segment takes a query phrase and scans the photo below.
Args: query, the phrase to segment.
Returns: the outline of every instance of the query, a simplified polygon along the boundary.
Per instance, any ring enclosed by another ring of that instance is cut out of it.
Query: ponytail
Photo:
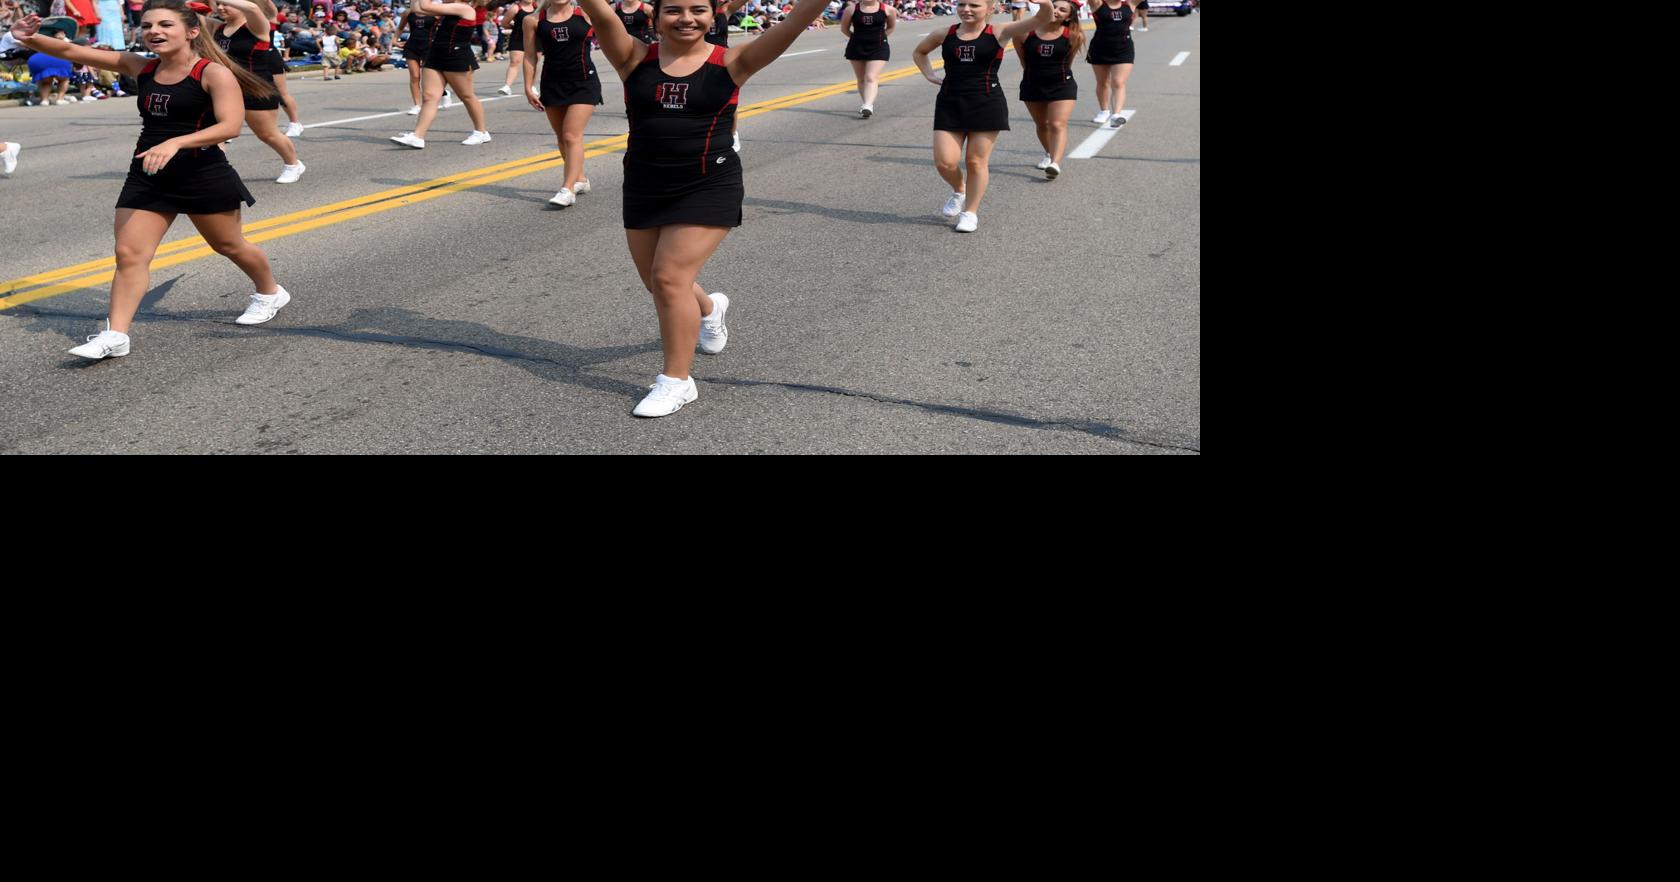
[[[1086,42],[1084,31],[1079,15],[1081,7],[1079,0],[1072,0],[1070,15],[1067,21],[1063,22],[1069,41],[1069,59],[1076,58]]]
[[[198,56],[228,68],[235,77],[243,93],[249,97],[265,99],[277,96],[278,91],[271,78],[259,76],[240,66],[226,55],[215,42],[207,22],[202,18],[182,0],[147,0],[143,11],[160,10],[172,12],[179,15],[185,27],[199,30],[199,36],[192,41],[192,51]]]

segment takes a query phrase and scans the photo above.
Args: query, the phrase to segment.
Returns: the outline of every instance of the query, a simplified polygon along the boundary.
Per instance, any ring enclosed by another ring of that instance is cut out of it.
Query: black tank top
[[[1073,78],[1069,69],[1071,46],[1065,25],[1061,35],[1051,41],[1044,41],[1033,31],[1021,45],[1021,52],[1025,82],[1048,86]]]
[[[521,9],[515,15],[512,20],[510,33],[517,35],[522,34],[522,26],[524,21],[532,12]]]
[[[541,79],[545,82],[571,82],[597,79],[597,72],[592,63],[590,40],[594,35],[593,28],[576,9],[566,21],[556,22],[549,20],[545,11],[536,28],[538,42],[544,58]]]
[[[234,62],[252,73],[268,76],[272,76],[274,72],[271,68],[272,56],[270,52],[271,47],[268,42],[258,40],[250,29],[242,25],[234,34],[230,36],[218,31],[216,35],[216,43]]]
[[[428,46],[431,40],[431,32],[435,24],[435,20],[432,16],[415,13],[410,15],[408,31],[409,35],[405,45],[405,56],[412,52],[411,47],[421,47]]]
[[[1126,3],[1116,10],[1100,4],[1093,9],[1093,15],[1096,26],[1096,32],[1092,43],[1100,42],[1109,46],[1128,42],[1132,39],[1130,30],[1134,16],[1134,12],[1130,4]]]
[[[142,120],[142,130],[134,153],[139,154],[170,139],[193,134],[217,123],[212,98],[202,84],[203,72],[212,62],[202,58],[194,66],[189,75],[177,83],[166,85],[155,82],[155,74],[160,62],[152,61],[145,66],[138,77],[137,107]],[[165,169],[176,170],[184,163],[189,166],[227,161],[219,145],[181,150]],[[137,157],[134,162],[137,168],[140,162]]]
[[[456,16],[445,15],[436,18],[432,32],[432,45],[446,45],[451,51],[470,46],[474,33],[479,31],[482,20],[475,21]]]
[[[717,0],[714,4],[714,21],[705,37],[706,41],[715,45],[727,48],[729,44],[729,16],[724,10],[724,0]]]
[[[944,95],[971,94],[988,94],[1001,87],[997,75],[1004,53],[991,25],[987,25],[979,37],[968,42],[958,39],[958,25],[952,25],[941,48],[946,78],[940,92]]]
[[[739,162],[732,148],[731,134],[738,100],[738,88],[724,63],[725,49],[716,46],[707,61],[691,74],[682,78],[662,72],[658,58],[659,43],[650,46],[646,58],[625,81],[625,99],[629,122],[629,138],[624,163],[627,176],[640,171],[662,176],[679,175],[685,179],[696,174],[703,176],[739,169]]]
[[[881,3],[874,12],[865,12],[861,10],[861,3],[853,12],[851,23],[853,34],[851,41],[853,47],[864,50],[872,50],[878,48],[886,39],[886,28],[888,21],[885,4]]]
[[[651,20],[647,5],[645,1],[634,13],[626,13],[622,11],[622,5],[615,8],[615,12],[623,23],[630,36],[646,43],[652,43],[654,38]]]

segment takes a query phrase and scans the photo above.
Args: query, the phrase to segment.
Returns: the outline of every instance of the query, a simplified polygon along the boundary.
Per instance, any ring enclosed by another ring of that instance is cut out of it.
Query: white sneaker
[[[867,119],[871,117],[874,111],[873,105],[866,104],[861,106],[860,111],[860,118]]]
[[[1137,28],[1137,30],[1144,32],[1148,32],[1149,29],[1146,27],[1140,27],[1142,28]]]
[[[953,192],[942,208],[942,215],[948,218],[955,218],[960,214],[965,203],[965,193]]]
[[[741,143],[738,131],[733,134],[733,150],[738,153],[741,149]]]
[[[1100,125],[1107,122],[1111,116],[1111,112],[1107,110],[1101,110],[1092,120],[1092,122]]]
[[[302,124],[297,122],[290,123],[285,132],[286,136],[290,138],[297,138],[303,136],[304,132],[304,128]]]
[[[464,139],[461,143],[467,146],[476,146],[491,141],[492,137],[488,132],[478,131],[474,130],[465,141]]]
[[[1051,155],[1047,154],[1037,163],[1036,168],[1040,170],[1044,170],[1050,167],[1053,163],[1053,159]]]
[[[290,302],[292,296],[282,287],[277,286],[277,292],[271,295],[252,294],[248,309],[236,320],[236,324],[251,325],[264,323],[274,318],[278,311]]]
[[[1118,128],[1126,124],[1126,117],[1119,113],[1115,113],[1108,122],[1109,127]]]
[[[977,230],[977,214],[970,212],[962,212],[955,227],[956,232],[973,232]]]
[[[19,154],[21,150],[21,144],[14,142],[5,142],[3,151],[0,151],[0,167],[5,175],[11,175],[16,169]]]
[[[96,360],[112,357],[121,357],[130,354],[130,336],[107,329],[98,334],[87,337],[87,343],[67,351],[70,355]]]
[[[1059,165],[1053,162],[1045,168],[1046,174],[1048,180],[1053,180],[1057,178],[1061,172]]]
[[[458,106],[458,102],[455,101],[453,96],[446,90],[443,95],[440,105],[440,109],[446,109]]]
[[[408,112],[407,110],[407,115],[418,115],[422,109],[421,105],[414,105]]]
[[[549,200],[549,204],[564,208],[572,205],[576,203],[576,198],[574,193],[569,189],[562,187],[554,197]]]
[[[722,293],[714,292],[710,295],[715,305],[711,315],[702,317],[700,330],[699,347],[702,352],[709,354],[716,354],[723,351],[728,341],[728,330],[725,324],[725,316],[730,304],[729,299]]]
[[[656,383],[649,387],[652,391],[633,409],[633,414],[640,417],[661,417],[674,413],[686,404],[697,400],[697,388],[692,378],[685,380],[680,380],[661,374],[656,377]]]
[[[506,96],[512,96],[512,90],[511,86],[505,85],[497,90],[498,94]]]
[[[411,131],[391,138],[392,141],[417,149],[423,149],[426,143],[424,139],[416,137]]]
[[[573,189],[574,194],[580,195],[590,192],[592,188],[590,183],[586,178],[578,182]]]
[[[276,179],[276,183],[283,184],[288,184],[297,182],[305,171],[307,166],[300,162],[294,165],[283,165],[283,169],[281,175]]]

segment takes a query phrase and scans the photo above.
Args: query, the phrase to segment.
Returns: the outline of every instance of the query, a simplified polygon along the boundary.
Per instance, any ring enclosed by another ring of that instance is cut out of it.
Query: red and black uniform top
[[[958,25],[952,25],[942,45],[945,77],[941,91],[943,95],[988,94],[1001,87],[997,74],[1004,57],[1004,51],[995,34],[992,26],[988,25],[979,37],[968,42],[958,39]]]
[[[138,155],[170,139],[190,135],[217,124],[212,97],[202,84],[203,72],[212,62],[200,58],[187,77],[176,83],[164,85],[156,82],[155,74],[160,62],[151,60],[138,75],[137,107],[142,120],[142,131],[137,142],[132,168],[141,169],[143,164]],[[187,172],[208,164],[225,164],[227,159],[218,145],[179,151],[160,174]]]
[[[866,52],[878,49],[886,39],[886,28],[888,21],[885,2],[882,2],[874,12],[863,12],[860,3],[854,8],[851,23],[853,34],[849,42],[852,48]]]
[[[620,19],[630,36],[650,44],[654,41],[655,37],[648,5],[644,1],[634,13],[627,13],[622,10],[622,3],[615,7],[615,13]]]
[[[536,30],[539,45],[544,58],[541,76],[543,83],[573,82],[599,79],[592,61],[590,40],[595,36],[594,29],[581,13],[574,11],[570,17],[560,22],[550,21],[545,12],[538,23]]]
[[[218,30],[216,34],[216,42],[223,52],[227,54],[232,61],[249,71],[260,76],[271,76],[285,71],[274,69],[274,58],[271,45],[268,41],[257,39],[248,27],[242,26],[230,36]]]
[[[1024,72],[1024,82],[1042,88],[1052,88],[1074,77],[1069,68],[1072,52],[1067,30],[1064,25],[1059,36],[1049,41],[1042,40],[1035,31],[1019,46]]]
[[[1100,3],[1093,8],[1093,16],[1096,27],[1096,32],[1093,37],[1093,43],[1102,43],[1105,47],[1114,48],[1128,43],[1132,40],[1131,29],[1134,13],[1131,3],[1122,3],[1120,8],[1114,9]]]
[[[714,0],[714,21],[705,36],[706,41],[715,45],[727,48],[729,44],[729,15],[725,9],[727,0]]]
[[[435,18],[430,42],[432,46],[447,46],[451,52],[471,46],[472,35],[481,28],[487,17],[487,9],[478,8],[473,19],[469,20],[459,16],[446,15]]]
[[[626,79],[624,87],[630,134],[624,161],[626,180],[639,176],[654,190],[665,184],[675,188],[698,177],[739,172],[740,165],[732,146],[732,130],[740,93],[724,62],[724,47],[715,47],[707,61],[691,74],[679,77],[664,72],[659,65],[659,44],[650,45],[645,59]]]

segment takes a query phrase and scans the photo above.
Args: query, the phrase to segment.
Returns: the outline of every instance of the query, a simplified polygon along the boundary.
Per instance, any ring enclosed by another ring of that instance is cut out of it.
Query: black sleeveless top
[[[431,35],[431,44],[446,46],[452,51],[470,46],[474,32],[478,30],[483,20],[468,20],[458,16],[445,15],[436,18]]]
[[[1110,48],[1118,46],[1131,41],[1131,26],[1135,13],[1129,3],[1125,3],[1118,9],[1113,9],[1101,4],[1096,5],[1093,10],[1093,15],[1096,26],[1096,32],[1092,40],[1094,44],[1099,42]]]
[[[1071,60],[1071,44],[1064,25],[1061,36],[1049,41],[1044,41],[1033,31],[1020,46],[1024,73],[1024,82],[1043,87],[1051,87],[1073,77],[1068,67]]]
[[[590,40],[594,35],[594,30],[581,13],[575,10],[569,18],[561,22],[550,21],[544,12],[536,27],[537,40],[544,58],[540,80],[546,83],[572,82],[598,79],[597,71],[592,63]]]
[[[217,124],[212,97],[202,85],[203,72],[212,62],[201,58],[188,76],[177,83],[165,85],[156,82],[155,75],[159,61],[149,62],[138,76],[137,106],[142,122],[142,130],[134,152],[138,154],[173,138],[190,135]],[[178,172],[183,166],[200,167],[210,164],[225,164],[227,159],[218,145],[181,150],[165,169]],[[142,161],[135,157],[133,166],[139,168]]]
[[[521,8],[514,16],[511,22],[511,27],[510,34],[515,35],[522,35],[522,28],[524,20],[534,12],[524,10]]]
[[[958,25],[952,25],[942,45],[945,75],[941,95],[988,94],[1002,87],[996,76],[1005,54],[990,24],[979,37],[968,42],[958,39]]]
[[[882,2],[875,12],[863,12],[859,3],[853,12],[851,22],[853,35],[850,41],[851,46],[862,51],[871,51],[879,47],[886,39],[886,28],[888,21],[885,2]]]
[[[258,40],[248,27],[242,26],[231,37],[218,30],[215,39],[219,47],[237,64],[254,74],[270,76],[279,71],[272,70],[272,59],[270,42]]]
[[[661,71],[658,56],[659,43],[650,46],[645,59],[626,79],[624,87],[630,134],[624,164],[627,178],[642,172],[654,180],[686,180],[740,170],[732,148],[731,134],[738,100],[738,88],[724,64],[724,47],[715,47],[709,59],[693,73],[681,78]]]
[[[724,10],[725,0],[714,0],[714,22],[705,36],[706,41],[715,45],[727,48],[729,44],[729,17]]]
[[[615,7],[615,12],[631,37],[638,39],[645,43],[652,43],[654,39],[654,33],[648,5],[644,1],[635,13],[626,13],[622,11],[622,5]]]
[[[418,57],[423,61],[423,51],[430,44],[435,20],[432,16],[416,13],[412,13],[409,18],[408,38],[405,42],[404,56],[412,58]],[[417,55],[416,50],[423,50]]]

